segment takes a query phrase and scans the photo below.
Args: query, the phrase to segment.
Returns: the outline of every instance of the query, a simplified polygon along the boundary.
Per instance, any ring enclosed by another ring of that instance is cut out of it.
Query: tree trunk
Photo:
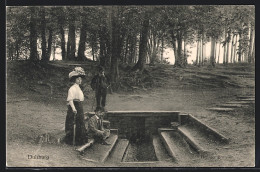
[[[36,17],[35,7],[30,7],[31,16],[30,19],[30,60],[38,60],[37,45],[37,35],[36,24],[36,20],[35,15]]]
[[[183,62],[183,66],[186,66],[187,64],[187,55],[186,51],[187,47],[186,49],[187,43],[186,45],[186,41],[184,38],[184,49]]]
[[[203,38],[202,36],[201,43],[201,65],[204,65],[204,47]]]
[[[41,21],[41,29],[40,27],[41,32],[41,36],[42,42],[41,41],[42,56],[41,60],[46,61],[47,61],[46,50],[46,31],[45,33],[46,27],[45,12],[45,11],[44,7],[41,7],[41,13],[40,11]]]
[[[181,67],[183,67],[183,63],[182,50],[182,36],[179,30],[177,37],[177,42],[178,46],[177,53],[177,58],[175,58],[175,62],[174,66]]]
[[[242,44],[241,32],[239,32],[239,41],[238,54],[238,60],[239,64],[241,61],[242,51],[241,53],[242,48],[241,44]]]
[[[20,59],[19,58],[19,44],[17,40],[15,44],[16,60]],[[12,50],[12,54],[13,54],[13,50]],[[13,49],[13,45],[12,48]],[[13,56],[13,55],[12,55],[12,56]]]
[[[196,60],[195,65],[197,65],[199,60],[199,48],[200,44],[199,46],[199,40],[197,40],[197,47]]]
[[[216,40],[215,37],[211,37],[211,47],[210,60],[210,64],[211,66],[215,66],[215,55],[214,57],[215,53],[215,44]]]
[[[119,40],[120,34],[119,36],[118,15],[118,7],[112,7],[112,48],[111,65],[110,69],[111,73],[111,79],[112,85],[113,85],[118,82],[119,73],[118,66],[118,57],[120,57],[119,50],[118,52],[119,44]]]
[[[248,56],[248,63],[251,63],[252,61],[252,47],[253,33],[253,27],[251,24],[250,29],[250,37],[249,41]]]
[[[230,43],[228,40],[227,45],[227,50],[226,61],[227,65],[229,61],[229,51],[230,45],[229,47]]]
[[[230,63],[233,63],[233,54],[234,44],[234,40],[235,34],[233,34],[232,39],[231,46],[231,50]]]
[[[103,37],[106,37],[102,34],[104,33],[103,27],[100,31],[100,39],[99,37],[100,41],[100,56],[99,54],[100,60],[99,58],[100,62],[100,65],[104,67],[106,63],[106,62],[105,53],[106,55],[105,50],[106,52],[105,48],[106,48],[105,42],[105,38]],[[114,39],[113,37],[112,39]]]
[[[52,51],[53,55],[52,53],[53,57],[53,61],[55,61],[56,48],[56,45],[54,44],[55,45],[51,48],[53,48],[53,53]]]
[[[66,56],[65,41],[65,36],[64,32],[63,25],[61,22],[59,28],[60,29],[61,39],[61,48],[62,60],[66,60]]]
[[[172,40],[171,40],[173,47],[174,54],[175,60],[175,64],[176,62],[176,60],[178,57],[177,51],[176,38],[172,30],[171,35]]]
[[[129,64],[134,63],[134,62],[136,51],[137,36],[135,34],[133,37],[132,35],[130,49]]]
[[[234,50],[234,54],[233,63],[237,62],[236,61],[237,53],[237,34],[236,37]]]
[[[221,43],[219,43],[219,47],[218,56],[218,62],[217,63],[219,64],[220,51],[221,47]]]
[[[149,18],[147,12],[145,15],[145,18],[143,22],[140,40],[139,49],[139,58],[137,63],[133,68],[132,70],[134,71],[140,69],[138,70],[143,71],[145,63],[145,61],[147,53],[147,45],[148,39],[149,23]]]
[[[202,55],[203,49],[203,45],[202,38],[200,38],[200,46],[199,50],[200,48],[199,55],[199,66],[203,65],[202,64],[202,60],[203,56],[202,58],[203,53]]]
[[[67,51],[67,59],[70,60],[75,60],[76,45],[75,38],[75,16],[72,11],[70,11],[69,22],[69,31],[68,36]]]
[[[129,49],[129,41],[130,37],[128,34],[125,44],[125,50],[123,63],[126,64],[127,62],[128,53]]]
[[[252,56],[252,61],[254,64],[255,60],[255,43],[253,41],[253,45]],[[255,39],[254,40],[255,42]]]
[[[78,56],[77,60],[82,61],[84,61],[86,59],[85,52],[86,35],[86,30],[87,24],[85,20],[85,18],[83,18],[81,30],[80,28],[80,38],[78,50]]]
[[[52,46],[52,42],[53,32],[52,28],[49,28],[49,32],[48,45],[46,56],[47,59],[45,60],[48,61],[50,60]]]

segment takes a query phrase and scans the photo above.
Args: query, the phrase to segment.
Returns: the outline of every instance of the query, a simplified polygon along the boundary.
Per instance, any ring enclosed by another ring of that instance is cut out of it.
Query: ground
[[[113,91],[107,98],[107,109],[111,111],[124,110],[149,110],[178,111],[191,114],[218,131],[222,134],[230,139],[230,144],[216,148],[211,159],[201,159],[201,161],[195,163],[179,164],[178,167],[251,167],[255,166],[255,109],[254,104],[243,108],[239,108],[231,113],[220,113],[208,111],[207,108],[236,99],[236,96],[243,95],[255,95],[254,65],[240,65],[232,65],[227,67],[221,66],[214,68],[205,67],[199,68],[190,66],[185,69],[176,69],[171,66],[160,65],[147,67],[146,73],[140,77],[141,83],[132,86],[127,83],[123,83],[118,91]],[[32,64],[25,62],[9,62],[7,65],[7,92],[6,115],[6,165],[9,167],[92,167],[97,165],[93,163],[81,160],[79,156],[72,147],[67,145],[47,144],[40,145],[35,142],[36,138],[44,133],[50,133],[64,129],[67,108],[66,103],[67,90],[70,86],[67,78],[69,71],[74,67],[68,63],[62,62],[54,62],[47,65],[41,64]],[[90,79],[93,75],[94,64],[85,64],[84,68],[87,72],[87,77],[84,84],[86,88],[84,92],[86,96],[84,103],[84,112],[93,111],[93,91],[88,87]],[[46,155],[45,159],[27,159],[31,155]],[[123,67],[121,72],[126,79],[129,75],[123,69],[128,69]],[[167,163],[162,163],[158,166],[172,166]],[[100,164],[98,166],[114,166],[111,164]]]

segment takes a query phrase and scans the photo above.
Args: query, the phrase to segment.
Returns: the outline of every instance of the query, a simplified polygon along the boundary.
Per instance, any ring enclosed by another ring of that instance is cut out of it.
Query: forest
[[[51,53],[55,54],[57,48],[61,49],[61,56],[63,61],[98,61],[100,65],[104,66],[110,71],[112,82],[117,82],[119,75],[118,65],[123,64],[131,65],[131,71],[143,71],[145,64],[167,63],[167,59],[163,55],[166,48],[172,48],[175,60],[174,67],[185,67],[191,52],[187,48],[188,44],[196,47],[196,60],[192,63],[197,66],[209,65],[214,67],[216,64],[223,63],[224,66],[230,63],[254,63],[255,59],[255,7],[251,5],[176,5],[166,6],[160,5],[158,6],[18,6],[14,6],[6,7],[6,31],[7,35],[6,48],[6,54],[7,60],[15,60],[50,61]],[[210,51],[210,57],[206,60],[205,51]],[[86,57],[87,49],[91,54],[91,59]],[[210,43],[210,50],[206,50],[206,43]],[[220,61],[220,54],[221,54],[223,61]]]

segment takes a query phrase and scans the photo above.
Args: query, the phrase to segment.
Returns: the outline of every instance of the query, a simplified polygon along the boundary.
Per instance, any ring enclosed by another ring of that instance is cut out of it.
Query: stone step
[[[241,101],[237,100],[239,101],[232,101],[225,103],[228,104],[250,104],[254,101],[243,101],[245,100]]]
[[[94,143],[92,146],[85,150],[84,155],[82,155],[82,159],[93,162],[105,162],[112,150],[116,143],[118,139],[118,135],[111,133],[108,139],[106,139],[106,142],[110,143],[112,145],[103,145],[99,143]]]
[[[218,107],[215,107],[211,108],[207,108],[207,110],[221,112],[227,112],[235,110],[232,108],[224,108]]]
[[[173,159],[168,155],[168,153],[158,135],[154,135],[153,138],[153,145],[155,152],[156,157],[158,161],[165,161]]]
[[[175,131],[163,131],[159,133],[160,136],[166,149],[168,153],[173,159],[173,160],[177,162],[182,161],[188,161],[194,158],[193,156],[195,155],[193,151],[190,148],[187,142],[183,140],[183,139],[176,129]]]
[[[242,101],[249,101],[254,102],[255,100],[255,98],[240,98],[237,100]]]
[[[245,104],[221,104],[216,106],[219,106],[217,107],[231,108],[238,108],[243,107],[248,105]]]
[[[170,128],[158,128],[158,132],[167,131],[176,131],[176,129]]]
[[[129,144],[129,140],[127,139],[118,139],[118,140],[114,148],[113,149],[112,153],[110,154],[106,162],[113,163],[117,163],[122,162],[122,160],[124,156],[126,150]]]
[[[197,130],[193,127],[192,129],[188,127],[184,126],[180,126],[178,129],[178,130],[187,142],[202,156],[204,156],[209,152],[200,145],[204,145],[209,143],[208,139],[206,137],[208,136],[202,135],[204,134]]]
[[[242,99],[255,98],[255,96],[253,95],[249,95],[247,96],[238,96],[236,97]]]
[[[230,139],[228,138],[227,138],[216,130],[206,124],[192,115],[190,113],[189,116],[189,121],[188,125],[192,126],[193,129],[191,130],[200,129],[199,132],[203,132],[206,133],[207,136],[212,136],[218,140],[219,141],[223,143],[229,143]]]

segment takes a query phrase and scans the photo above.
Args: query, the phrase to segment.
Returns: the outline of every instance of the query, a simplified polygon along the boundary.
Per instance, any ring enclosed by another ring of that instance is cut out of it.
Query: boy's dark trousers
[[[97,90],[96,91],[96,97],[97,107],[102,107],[100,106],[105,107],[106,103],[106,101],[107,89],[102,88]]]

